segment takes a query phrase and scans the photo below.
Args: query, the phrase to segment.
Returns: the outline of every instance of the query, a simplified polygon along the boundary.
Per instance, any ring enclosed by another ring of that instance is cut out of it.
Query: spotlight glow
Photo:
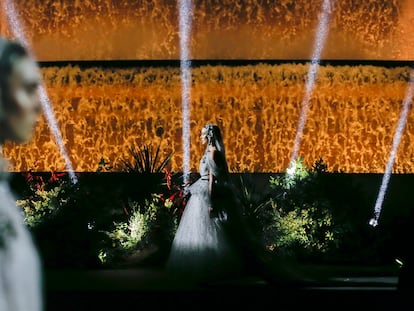
[[[190,169],[190,111],[191,75],[191,63],[189,49],[189,41],[191,30],[192,16],[192,5],[191,0],[179,0],[179,24],[180,46],[180,68],[182,85],[181,83],[182,105],[182,131],[183,153],[183,177],[185,185],[189,181]]]
[[[67,153],[65,149],[61,135],[53,112],[51,107],[50,102],[46,89],[42,83],[39,88],[40,98],[42,106],[44,112],[48,123],[52,130],[52,131],[61,153],[64,158],[69,175],[72,183],[77,183],[77,178],[74,172],[71,162]],[[13,36],[19,40],[26,48],[33,57],[35,59],[34,55],[29,46],[26,39],[25,34],[20,22],[13,2],[9,0],[3,0],[3,9],[6,14]]]
[[[302,101],[300,115],[297,129],[293,148],[290,160],[290,166],[297,159],[298,153],[303,132],[304,125],[305,125],[307,116],[308,106],[315,83],[317,77],[317,73],[319,68],[319,64],[322,51],[325,42],[328,35],[330,15],[332,10],[331,0],[324,0],[317,30],[315,43],[314,44],[312,57],[309,71],[308,72],[306,83],[306,90],[305,95]]]
[[[382,208],[383,202],[385,196],[389,181],[392,171],[392,169],[400,142],[403,131],[407,120],[408,114],[412,104],[412,99],[414,91],[414,71],[411,71],[409,85],[407,89],[405,97],[403,103],[403,108],[401,112],[399,120],[398,125],[394,134],[392,146],[389,157],[382,180],[382,181],[376,201],[374,209],[374,216],[370,219],[369,224],[374,227],[378,225],[378,222]]]

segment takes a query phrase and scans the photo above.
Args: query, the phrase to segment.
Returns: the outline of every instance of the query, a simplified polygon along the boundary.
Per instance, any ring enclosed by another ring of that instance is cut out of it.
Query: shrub
[[[173,216],[174,203],[168,198],[164,199],[163,194],[152,194],[150,200],[145,200],[144,206],[140,206],[137,202],[130,201],[132,212],[127,222],[115,222],[113,230],[107,231],[103,231],[109,239],[107,246],[100,250],[99,255],[100,260],[106,265],[116,265],[121,264],[136,252],[152,246],[159,248],[165,247],[165,243],[169,243],[175,234],[177,227],[177,218]]]
[[[25,217],[25,221],[32,233],[43,259],[46,268],[95,268],[100,266],[98,255],[104,236],[100,231],[108,228],[114,219],[118,220],[124,218],[125,212],[122,208],[120,188],[110,184],[101,183],[96,184],[81,177],[76,184],[69,181],[66,173],[59,173],[51,172],[50,178],[44,173],[34,173],[30,171],[23,174],[28,187],[20,194],[16,204],[22,208]]]
[[[57,212],[60,207],[66,203],[63,194],[66,190],[66,185],[68,181],[63,178],[67,175],[64,173],[59,173],[51,172],[49,178],[44,178],[45,176],[35,174],[31,171],[22,173],[22,174],[28,184],[29,190],[27,194],[23,198],[16,201],[17,206],[21,207],[23,211],[25,224],[30,228],[33,228],[39,225],[54,213]]]
[[[321,178],[326,172],[327,168],[322,159],[317,160],[310,170],[304,163],[302,158],[298,158],[283,174],[269,177],[269,190],[263,189],[257,189],[253,182],[245,175],[241,175],[235,187],[239,201],[243,207],[243,214],[248,225],[256,238],[260,240],[264,247],[279,255],[298,258],[312,258],[319,257],[337,246],[342,228],[334,222],[331,203],[325,191]]]
[[[303,164],[303,158],[299,158],[287,169],[285,174],[270,178],[270,183],[271,187],[274,191],[271,201],[271,205],[273,220],[270,226],[266,227],[264,235],[266,246],[271,249],[282,254],[301,258],[319,256],[335,246],[335,240],[337,237],[338,229],[335,225],[331,209],[330,202],[324,191],[323,185],[320,182],[320,175],[326,172],[326,166],[320,158],[310,170]]]

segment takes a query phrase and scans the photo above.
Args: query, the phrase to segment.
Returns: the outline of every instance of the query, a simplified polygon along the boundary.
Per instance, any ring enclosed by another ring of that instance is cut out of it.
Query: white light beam
[[[183,153],[183,176],[184,184],[188,183],[190,172],[190,115],[191,114],[190,107],[191,101],[190,97],[191,93],[191,64],[189,48],[189,40],[191,31],[192,17],[192,5],[191,0],[179,0],[179,23],[180,45],[180,67],[182,86],[181,90],[182,96],[182,131]]]
[[[290,166],[295,161],[298,156],[298,152],[300,145],[307,116],[308,107],[312,92],[313,91],[318,72],[320,59],[325,42],[328,35],[329,29],[329,23],[330,17],[332,10],[331,0],[324,0],[317,30],[315,43],[314,44],[313,51],[310,68],[307,75],[306,84],[306,90],[305,95],[302,101],[300,115],[293,148],[290,160]]]
[[[383,203],[386,192],[397,152],[400,142],[403,131],[405,127],[409,111],[412,104],[412,99],[414,91],[414,71],[411,71],[409,85],[406,92],[405,98],[403,102],[403,107],[399,118],[398,125],[395,131],[393,139],[392,148],[390,152],[389,157],[382,180],[382,181],[376,201],[374,209],[374,216],[370,219],[369,224],[374,227],[378,225],[378,222],[382,208]]]

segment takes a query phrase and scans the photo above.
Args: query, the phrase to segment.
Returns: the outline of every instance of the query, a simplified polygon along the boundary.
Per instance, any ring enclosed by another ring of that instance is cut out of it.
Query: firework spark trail
[[[181,90],[182,98],[182,131],[183,153],[183,162],[184,184],[188,183],[190,172],[190,115],[191,113],[190,108],[191,100],[190,102],[191,84],[191,63],[189,49],[189,41],[191,30],[192,16],[192,5],[191,0],[179,0],[179,23],[180,45],[180,67],[182,86]]]
[[[372,226],[377,226],[383,203],[386,192],[397,152],[401,140],[402,134],[406,124],[409,111],[412,104],[412,100],[414,92],[414,71],[411,71],[410,80],[403,103],[403,107],[399,118],[398,125],[394,134],[392,146],[381,184],[374,208],[374,217],[368,222]]]
[[[317,30],[315,43],[313,49],[313,51],[310,68],[308,72],[306,83],[306,90],[305,95],[302,101],[300,115],[297,129],[293,148],[289,164],[290,166],[296,160],[298,156],[298,152],[300,145],[302,137],[304,126],[306,122],[308,107],[311,96],[315,83],[317,76],[321,54],[327,37],[328,36],[330,15],[332,10],[331,0],[324,0]]]

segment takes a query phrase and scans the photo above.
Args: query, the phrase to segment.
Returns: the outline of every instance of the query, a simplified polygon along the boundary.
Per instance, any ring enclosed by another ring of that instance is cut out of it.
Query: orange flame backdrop
[[[180,68],[169,67],[111,68],[92,67],[85,69],[68,66],[61,67],[45,66],[42,70],[47,88],[69,155],[76,171],[95,171],[102,156],[112,164],[129,157],[128,146],[161,142],[164,153],[174,152],[171,169],[178,172],[182,168]],[[207,122],[218,123],[223,131],[231,171],[272,172],[284,171],[288,164],[304,92],[308,64],[262,64],[248,66],[201,66],[193,70],[191,117],[191,166],[195,171],[203,148],[198,140],[200,128]],[[384,171],[405,93],[409,74],[409,67],[390,68],[369,66],[327,66],[320,67],[319,77],[312,98],[299,153],[309,165],[322,156],[330,170],[361,173]],[[162,60],[179,58],[177,10],[176,2],[164,0],[116,1],[103,0],[93,1],[15,1],[19,16],[35,54],[40,61],[99,60]],[[293,0],[271,1],[220,1],[194,1],[193,29],[191,39],[191,54],[194,59],[308,59],[311,54],[315,28],[322,1]],[[337,0],[333,9],[329,37],[322,58],[327,59],[384,60],[414,60],[414,36],[409,27],[414,16],[414,4],[408,0],[366,1]],[[64,162],[47,124],[42,117],[31,142],[23,146],[5,145],[4,152],[14,163],[14,170],[65,170]],[[414,173],[413,153],[414,137],[413,118],[410,114],[394,166],[394,172]],[[10,36],[11,32],[3,15],[0,21],[0,33]]]
[[[129,159],[128,147],[134,144],[161,143],[165,153],[174,152],[171,168],[176,172],[182,168],[181,119],[181,101],[179,68],[147,68],[125,69],[94,68],[82,69],[68,66],[44,68],[43,73],[56,116],[76,171],[95,171],[102,156],[114,165],[122,159]],[[308,65],[294,64],[283,64],[277,65],[261,64],[248,66],[202,66],[193,69],[191,116],[191,165],[196,171],[203,148],[198,139],[200,130],[205,123],[214,122],[222,128],[231,171],[272,172],[283,171],[287,167],[296,131],[301,102],[304,94]],[[348,172],[382,172],[385,168],[406,90],[409,73],[409,67],[389,68],[370,66],[321,66],[318,80],[310,105],[299,153],[309,165],[322,156],[330,169]],[[42,118],[32,141],[26,146],[5,146],[5,151],[15,162],[17,171],[35,167],[39,170],[64,170],[64,163],[46,123]],[[414,172],[414,136],[413,117],[410,113],[394,167],[394,172]]]
[[[179,42],[177,1],[165,0],[122,0],[118,1],[104,0],[62,0],[56,1],[46,0],[14,0],[19,16],[31,45],[40,61],[70,60],[151,59],[179,59]],[[310,57],[323,0],[193,0],[193,18],[191,38],[191,54],[193,59],[306,59]],[[322,57],[326,59],[365,59],[410,60],[414,59],[414,35],[412,31],[412,21],[414,17],[414,2],[409,0],[377,0],[372,1],[334,0],[329,35]],[[0,32],[10,34],[4,15],[0,20]]]

